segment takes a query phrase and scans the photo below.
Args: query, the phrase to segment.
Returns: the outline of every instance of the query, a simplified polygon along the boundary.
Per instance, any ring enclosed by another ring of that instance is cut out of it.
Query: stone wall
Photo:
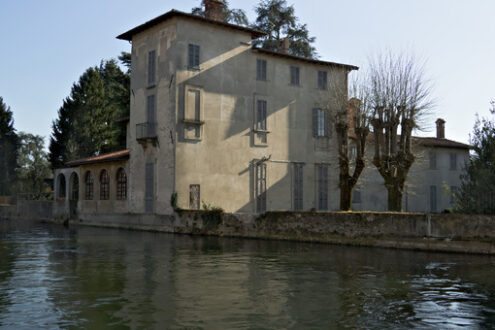
[[[208,211],[182,211],[177,215],[139,215],[129,214],[100,216],[102,215],[82,215],[75,224],[169,232],[174,233],[238,237],[249,238],[289,240],[354,245],[411,249],[430,251],[495,254],[495,217],[487,216],[473,216],[453,214],[372,213],[344,212],[269,212],[262,216],[230,214]]]
[[[339,244],[435,251],[489,254],[495,254],[495,217],[478,215],[401,213],[355,212],[269,212],[261,216],[245,214],[232,214],[213,211],[181,211],[173,215],[133,214],[84,214],[79,216],[78,220],[70,220],[69,225],[84,225],[199,235],[224,236],[246,238],[286,240]],[[48,216],[56,213],[56,205],[49,202],[23,201],[25,203],[15,206],[0,206],[0,219],[16,219],[49,221],[63,223],[66,217]]]

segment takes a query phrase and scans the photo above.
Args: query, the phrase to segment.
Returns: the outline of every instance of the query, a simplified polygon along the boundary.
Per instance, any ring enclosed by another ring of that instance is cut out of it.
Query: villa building
[[[332,122],[335,90],[347,92],[348,73],[359,68],[350,65],[304,58],[289,55],[287,42],[282,43],[278,52],[254,48],[253,41],[264,34],[258,31],[220,21],[222,7],[216,0],[206,0],[206,18],[173,10],[121,34],[117,38],[132,42],[131,95],[126,150],[69,162],[66,169],[55,170],[59,214],[70,211],[82,218],[86,215],[135,214],[173,214],[173,201],[182,209],[199,209],[205,206],[222,207],[226,212],[243,213],[261,213],[272,210],[337,210],[339,205],[337,145]],[[422,154],[429,157],[429,165],[419,161],[411,171],[413,180],[405,202],[408,211],[441,211],[451,205],[443,190],[443,185],[458,187],[461,166],[468,154],[469,146],[437,136],[437,138],[417,138]],[[368,168],[355,196],[354,209],[385,210],[386,194],[376,170]]]

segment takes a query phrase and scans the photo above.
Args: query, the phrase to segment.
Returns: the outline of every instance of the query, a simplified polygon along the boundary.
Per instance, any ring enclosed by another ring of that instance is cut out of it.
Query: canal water
[[[77,328],[242,329],[319,329],[342,328],[377,329],[394,328],[495,328],[495,258],[486,256],[445,254],[287,242],[200,237],[85,227],[69,228],[53,225],[0,222],[0,328],[40,329]]]

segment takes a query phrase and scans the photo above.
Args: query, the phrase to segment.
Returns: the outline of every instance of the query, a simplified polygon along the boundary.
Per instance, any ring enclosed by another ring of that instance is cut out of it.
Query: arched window
[[[100,200],[108,200],[109,198],[109,176],[107,171],[106,170],[102,170],[100,176]]]
[[[77,201],[79,198],[79,179],[78,175],[74,172],[71,174],[70,181],[70,189],[71,193],[70,195],[70,199],[73,200]]]
[[[61,199],[65,199],[66,195],[66,182],[64,174],[60,173],[58,176],[58,195],[57,197]]]
[[[117,173],[117,200],[125,200],[127,197],[127,179],[126,174],[123,168],[120,168]]]
[[[94,190],[94,179],[92,173],[89,171],[87,171],[85,177],[85,199],[88,200],[93,200]]]

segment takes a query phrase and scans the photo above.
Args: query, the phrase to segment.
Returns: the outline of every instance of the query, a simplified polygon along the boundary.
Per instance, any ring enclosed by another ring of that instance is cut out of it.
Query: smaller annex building
[[[128,170],[129,149],[119,151],[97,156],[79,159],[67,162],[67,168],[56,169],[54,173],[55,180],[54,187],[55,196],[54,217],[76,218],[81,212],[87,214],[111,214],[126,213],[128,209]]]

